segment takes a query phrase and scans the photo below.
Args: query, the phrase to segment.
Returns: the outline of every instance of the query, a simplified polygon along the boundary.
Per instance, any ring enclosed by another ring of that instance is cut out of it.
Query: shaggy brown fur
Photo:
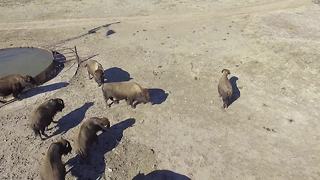
[[[230,73],[231,72],[227,69],[223,69],[222,72],[223,74],[219,81],[218,87],[218,91],[221,98],[222,96],[223,104],[223,108],[227,108],[229,106],[231,97],[232,97],[233,92],[232,91],[232,86],[228,78],[228,76]]]
[[[137,104],[142,103],[146,103],[150,102],[150,98],[148,89],[144,88],[142,88],[139,84],[132,82],[116,82],[114,83],[107,83],[103,84],[102,89],[105,100],[108,107],[110,108],[113,103],[119,103],[119,100],[121,100],[125,99],[127,102],[127,104],[132,106],[132,108],[135,108]],[[108,103],[109,98],[112,101],[109,105]]]
[[[48,137],[44,132],[46,127],[50,125],[51,122],[53,122],[53,118],[56,114],[56,113],[60,111],[61,112],[64,107],[64,103],[62,99],[57,98],[55,99],[51,99],[43,103],[33,112],[32,113],[30,119],[30,126],[34,132],[36,136],[39,135],[42,140],[41,134],[45,136]]]
[[[108,128],[110,128],[110,123],[108,119],[107,118],[103,118],[93,117],[89,119],[88,119],[82,123],[78,137],[78,153],[82,158],[86,158],[88,155],[90,146],[94,143],[98,143],[98,137],[96,133],[99,131],[104,131]]]
[[[19,74],[11,74],[13,75],[8,75],[1,78],[0,79],[0,96],[4,97],[9,95],[12,94],[15,98],[19,99],[19,96],[22,91],[26,88],[31,88],[35,86],[36,84],[36,83],[33,77],[26,75],[28,76],[24,76]]]
[[[89,79],[90,79],[94,78],[95,80],[98,84],[98,86],[101,86],[104,82],[104,70],[101,64],[94,60],[90,60],[90,62],[89,60],[85,66],[87,68]],[[92,77],[89,76],[91,75]]]
[[[65,179],[66,171],[65,166],[61,159],[62,155],[66,155],[72,151],[72,146],[71,148],[70,142],[62,138],[60,140],[56,142],[51,144],[48,150],[40,169],[40,174],[41,180],[63,180]]]

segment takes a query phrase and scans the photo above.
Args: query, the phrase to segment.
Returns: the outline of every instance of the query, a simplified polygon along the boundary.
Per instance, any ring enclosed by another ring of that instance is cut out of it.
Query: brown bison
[[[48,137],[44,132],[46,127],[48,127],[53,120],[53,118],[56,114],[57,112],[61,112],[65,106],[64,107],[64,102],[62,99],[58,98],[54,99],[51,99],[43,103],[32,112],[30,119],[31,123],[30,124],[31,129],[33,130],[36,136],[39,135],[42,140],[41,134],[45,136]]]
[[[103,94],[107,105],[110,108],[113,103],[119,103],[119,101],[124,99],[126,100],[128,105],[131,105],[132,108],[135,108],[137,104],[142,103],[146,103],[150,102],[150,98],[148,89],[144,88],[143,88],[138,84],[134,82],[116,82],[112,83],[107,83],[103,84],[102,89]],[[108,103],[109,98],[112,101],[109,105]]]
[[[36,82],[33,77],[27,75],[25,76],[18,74],[11,74],[13,75],[8,75],[0,78],[0,96],[4,97],[12,94],[14,98],[20,99],[19,96],[23,90],[24,90],[27,88],[31,88],[35,86],[36,86]]]
[[[88,155],[89,149],[93,143],[97,143],[98,141],[98,137],[96,133],[99,131],[104,131],[108,128],[110,128],[110,122],[107,118],[103,118],[93,117],[91,118],[86,120],[82,123],[78,137],[77,141],[78,143],[78,153],[82,158],[86,158]]]
[[[218,91],[221,98],[222,96],[223,104],[223,108],[227,108],[229,106],[230,102],[233,92],[232,86],[228,78],[228,76],[230,73],[231,72],[227,69],[223,69],[222,72],[223,74],[219,81],[218,87]]]
[[[98,84],[98,86],[101,86],[104,82],[104,70],[101,64],[94,60],[89,60],[85,66],[87,68],[89,79],[90,79],[94,78],[95,80]],[[89,76],[91,75],[92,77]]]
[[[60,140],[51,144],[48,150],[40,169],[40,176],[41,180],[63,180],[65,179],[66,171],[65,166],[61,158],[63,156],[61,155],[66,155],[72,151],[72,146],[71,148],[70,142],[62,138]]]

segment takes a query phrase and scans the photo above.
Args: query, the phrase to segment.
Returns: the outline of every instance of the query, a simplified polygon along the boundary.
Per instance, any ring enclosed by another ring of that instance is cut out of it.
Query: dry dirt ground
[[[0,0],[0,47],[29,46],[57,48],[77,46],[81,58],[99,54],[93,58],[102,64],[109,80],[128,80],[137,82],[145,87],[154,88],[152,96],[155,104],[143,104],[134,109],[127,106],[124,101],[107,110],[100,90],[94,81],[89,80],[83,66],[75,77],[71,79],[77,67],[69,62],[59,75],[39,88],[30,92],[32,96],[21,101],[13,103],[0,109],[0,179],[39,179],[39,165],[50,144],[61,137],[67,138],[76,149],[75,138],[82,120],[94,116],[104,116],[109,118],[112,124],[111,133],[100,134],[99,144],[92,147],[93,155],[88,165],[79,161],[74,152],[62,158],[67,164],[68,173],[65,179],[131,179],[141,173],[147,174],[151,172],[157,178],[209,180],[216,179],[320,179],[320,104],[319,83],[320,61],[320,6],[310,0],[182,0],[175,1],[164,0],[63,0]],[[54,136],[47,140],[34,139],[34,135],[28,127],[29,113],[47,98],[59,97],[64,99],[66,108],[54,118],[60,122],[56,124],[51,124],[48,134]],[[240,96],[226,111],[221,108],[222,104],[217,91],[217,83],[223,68],[230,69],[235,92]],[[116,21],[121,22],[102,29],[95,33],[54,46],[56,42],[85,33],[91,28]],[[106,36],[110,29],[116,33]],[[68,60],[73,58],[63,52]]]

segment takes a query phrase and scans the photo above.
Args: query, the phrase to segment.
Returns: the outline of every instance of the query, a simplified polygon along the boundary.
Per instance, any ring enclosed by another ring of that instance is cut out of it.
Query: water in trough
[[[24,48],[10,48],[0,49],[0,77],[2,77],[9,74],[19,74],[35,76],[39,75],[41,73],[52,64],[54,58],[53,57],[52,52],[44,49],[36,48],[22,47]]]

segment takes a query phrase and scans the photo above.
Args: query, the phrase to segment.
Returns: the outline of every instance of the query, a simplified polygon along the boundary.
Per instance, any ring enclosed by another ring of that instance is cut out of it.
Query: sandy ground
[[[104,116],[109,118],[112,124],[111,133],[100,134],[100,143],[92,147],[93,154],[89,164],[81,163],[77,158],[74,151],[63,158],[67,165],[68,173],[66,179],[131,179],[141,173],[147,174],[153,172],[149,177],[180,179],[194,179],[199,180],[210,179],[320,179],[320,129],[319,122],[320,96],[319,92],[320,52],[320,6],[309,0],[180,0],[176,1],[162,0],[89,0],[49,0],[0,0],[0,47],[29,46],[58,48],[78,46],[79,55],[84,58],[98,53],[94,59],[99,61],[105,67],[108,80],[129,80],[137,82],[145,87],[154,88],[153,99],[157,103],[138,105],[136,109],[132,109],[123,102],[107,110],[100,90],[94,81],[89,80],[83,66],[72,80],[76,67],[70,61],[59,75],[39,88],[30,92],[33,96],[6,106],[0,109],[0,179],[39,179],[39,165],[50,144],[61,137],[67,138],[75,148],[75,138],[82,120],[94,116]],[[60,123],[51,125],[52,129],[47,133],[54,136],[47,140],[34,139],[32,132],[28,127],[28,119],[31,111],[44,101],[54,97],[64,98],[66,108],[54,118]],[[240,97],[226,110],[221,109],[222,103],[217,91],[217,83],[223,68],[230,69],[234,89]],[[50,46],[61,40],[80,35],[97,26],[118,21],[122,22],[83,37],[54,47]],[[114,34],[106,36],[107,30],[114,30]],[[69,60],[72,56],[64,54]]]

